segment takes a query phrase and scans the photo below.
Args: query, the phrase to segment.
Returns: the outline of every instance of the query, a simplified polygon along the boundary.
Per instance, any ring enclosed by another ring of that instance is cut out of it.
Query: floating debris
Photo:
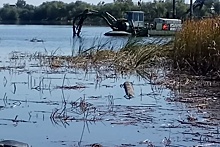
[[[0,141],[0,146],[3,147],[29,147],[29,145],[25,143],[13,140],[2,140],[4,141]]]
[[[88,87],[81,85],[75,85],[73,86],[58,86],[55,88],[60,89],[83,89]]]
[[[130,99],[134,97],[134,90],[132,82],[127,81],[125,82],[123,83],[125,84],[121,84],[120,87],[123,87],[125,90],[126,95],[124,96],[128,99]]]
[[[41,39],[34,38],[29,41],[31,42],[45,42],[45,41]]]
[[[162,142],[165,146],[169,146],[171,143],[171,139],[166,137],[162,140]]]
[[[95,143],[90,146],[92,147],[102,147],[102,145],[97,143]]]
[[[214,143],[204,143],[206,144],[202,144],[194,146],[195,147],[214,147],[218,146]]]
[[[149,147],[154,147],[154,146],[150,140],[148,139],[145,140],[138,143],[141,144],[145,144]]]

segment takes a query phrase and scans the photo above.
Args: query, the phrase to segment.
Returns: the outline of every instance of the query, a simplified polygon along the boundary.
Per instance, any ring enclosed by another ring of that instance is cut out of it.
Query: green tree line
[[[172,15],[173,0],[155,0],[152,2],[145,2],[139,1],[139,4],[135,3],[131,0],[115,0],[111,3],[105,3],[104,1],[100,1],[97,5],[87,3],[82,1],[78,1],[69,3],[65,3],[61,1],[43,2],[40,6],[35,6],[27,4],[25,0],[17,0],[16,4],[4,4],[2,8],[0,8],[0,23],[29,23],[36,24],[47,23],[51,24],[53,22],[57,22],[65,24],[71,23],[71,20],[77,15],[82,12],[86,9],[91,9],[96,10],[102,12],[108,12],[116,18],[122,18],[125,11],[136,10],[140,10],[145,12],[145,21],[151,21],[157,17],[171,17]],[[193,11],[195,15],[200,17],[218,15],[220,14],[220,4],[219,0],[206,0],[204,7],[200,10],[197,9]],[[184,0],[176,0],[176,18],[187,18],[189,14],[184,14],[189,8],[189,4],[184,3]],[[104,23],[103,19],[96,17],[94,17],[87,20],[87,23],[92,24],[100,25]]]

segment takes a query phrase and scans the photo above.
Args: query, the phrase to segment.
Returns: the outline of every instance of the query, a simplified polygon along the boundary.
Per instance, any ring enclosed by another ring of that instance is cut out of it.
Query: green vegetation
[[[17,0],[16,4],[5,4],[0,10],[0,19],[1,23],[33,23],[31,24],[48,23],[50,24],[55,23],[60,23],[66,24],[71,23],[72,18],[86,9],[93,9],[102,12],[106,11],[110,13],[117,18],[123,17],[125,11],[134,10],[141,10],[145,12],[145,17],[146,21],[152,21],[156,17],[165,17],[169,15],[171,18],[172,10],[172,0],[159,1],[149,2],[142,2],[140,6],[130,0],[120,1],[122,0],[115,0],[111,3],[106,3],[102,1],[96,5],[93,5],[82,1],[78,1],[69,3],[65,3],[61,1],[45,2],[38,6],[34,6],[29,4],[27,4],[25,0]],[[195,10],[194,12],[197,16],[202,17],[202,16],[219,15],[220,13],[220,4],[219,0],[207,0],[202,10]],[[176,0],[177,18],[186,18],[188,15],[183,15],[189,7],[189,5],[185,4],[183,0]],[[102,19],[97,17],[94,17],[87,20],[86,24],[102,25],[106,23]],[[212,7],[214,7],[214,12],[210,12]]]

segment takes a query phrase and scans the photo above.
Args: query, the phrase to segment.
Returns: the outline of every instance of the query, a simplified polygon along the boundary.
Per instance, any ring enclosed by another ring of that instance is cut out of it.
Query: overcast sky
[[[25,0],[27,4],[31,4],[35,6],[39,6],[41,4],[46,1],[55,1],[53,0]],[[107,3],[113,2],[113,0],[81,0],[89,3],[91,3],[96,4],[101,1],[103,1]],[[14,4],[18,1],[16,0],[0,0],[0,7],[4,6],[2,5],[6,3],[13,4]],[[59,0],[62,1],[66,3],[74,2],[77,0]],[[144,2],[150,1],[152,0],[141,0]],[[133,0],[133,2],[137,2],[139,0]],[[188,0],[184,0],[188,3],[190,1]]]

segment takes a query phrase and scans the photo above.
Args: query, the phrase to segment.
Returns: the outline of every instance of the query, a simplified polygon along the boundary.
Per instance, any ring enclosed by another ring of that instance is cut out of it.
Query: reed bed
[[[84,71],[93,70],[97,71],[100,70],[110,71],[114,71],[117,73],[129,74],[134,73],[138,70],[139,71],[145,70],[150,67],[157,66],[156,62],[159,63],[159,61],[163,56],[163,52],[164,48],[167,48],[165,46],[157,45],[147,45],[141,44],[139,39],[131,38],[124,47],[119,50],[99,49],[92,48],[84,51],[74,56],[62,56],[58,55],[48,56],[44,59],[46,66],[48,66],[53,69],[61,68],[63,67],[81,69],[86,70]]]
[[[209,19],[197,20],[189,20],[185,22],[184,22],[182,30],[178,33],[177,33],[175,38],[173,50],[170,54],[170,58],[173,60],[174,66],[174,67],[179,69],[181,71],[189,71],[191,74],[196,75],[202,75],[206,76],[211,75],[217,75],[219,74],[220,64],[219,65],[220,57],[220,18],[207,18]]]

